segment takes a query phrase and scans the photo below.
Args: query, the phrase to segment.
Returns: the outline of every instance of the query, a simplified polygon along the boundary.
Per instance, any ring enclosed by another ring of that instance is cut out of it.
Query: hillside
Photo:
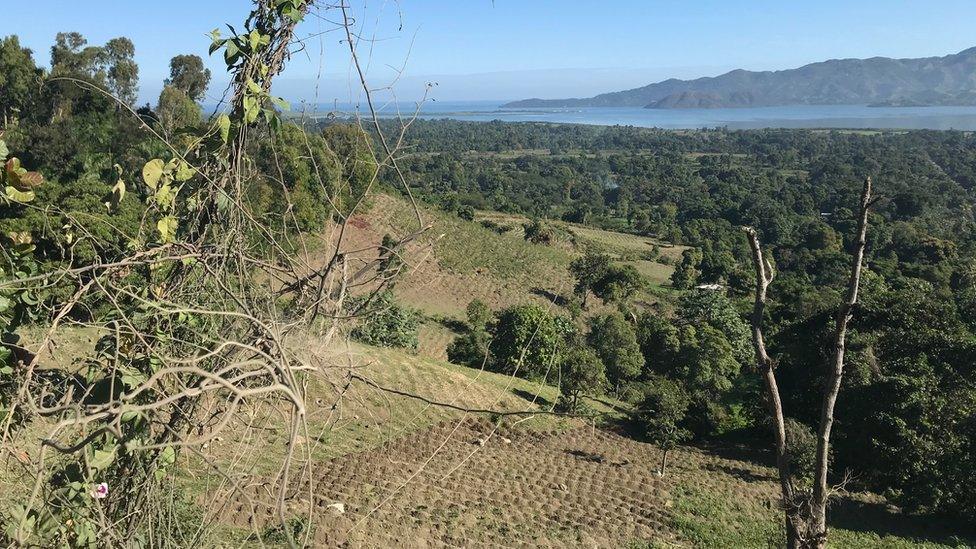
[[[759,71],[735,70],[719,76],[685,80],[671,79],[634,89],[604,94],[582,99],[528,99],[505,104],[505,108],[546,107],[636,107],[670,109],[687,108],[750,107],[805,104],[814,105],[865,104],[914,105],[973,105],[976,86],[976,47],[958,53],[939,57],[904,59],[877,57],[866,59],[838,59],[809,64],[795,69],[775,71]]]
[[[341,418],[320,406],[309,419],[310,476],[296,487],[296,493],[313,492],[315,505],[310,515],[301,504],[290,507],[292,523],[310,530],[315,546],[491,547],[529,545],[539,547],[764,547],[778,535],[777,488],[775,472],[764,455],[735,447],[679,447],[664,479],[654,473],[660,449],[626,435],[618,423],[620,415],[601,401],[589,401],[596,411],[607,415],[595,422],[546,416],[495,416],[449,409],[381,390],[377,386],[404,391],[440,403],[507,412],[546,410],[557,394],[553,387],[388,350],[355,345],[341,351],[351,358],[350,370],[376,385],[356,381],[344,391]],[[266,545],[282,546],[262,501],[265,478],[275,475],[264,463],[261,449],[280,445],[285,435],[271,426],[266,432],[236,440],[231,434],[208,450],[215,458],[239,454],[233,449],[244,440],[250,449],[241,466],[255,473],[246,484],[253,486],[235,498],[231,486],[206,474],[205,467],[193,468],[185,486],[200,502],[233,500],[220,511],[219,543],[259,547],[254,531],[260,532]],[[948,537],[943,523],[905,517],[871,494],[847,494],[832,515],[834,541],[842,547],[963,547],[966,542]],[[313,395],[326,403],[338,397],[335,383],[346,375],[344,368],[314,376]],[[257,506],[253,524],[247,503]]]
[[[423,215],[431,227],[426,239],[413,245],[406,255],[412,259],[395,285],[395,295],[405,303],[421,311],[426,319],[420,334],[420,352],[426,356],[442,359],[446,358],[445,349],[457,334],[452,330],[453,322],[463,321],[467,304],[474,299],[481,300],[496,310],[517,304],[532,302],[549,307],[571,293],[574,282],[568,270],[570,262],[584,247],[610,254],[618,261],[635,266],[654,288],[666,287],[675,262],[685,248],[655,241],[649,238],[559,221],[551,222],[561,236],[561,243],[552,247],[525,242],[522,226],[529,219],[523,216],[480,211],[475,221],[466,221],[436,209],[422,206]],[[402,198],[387,194],[377,194],[368,213],[354,218],[349,226],[346,238],[352,249],[368,249],[380,242],[384,234],[403,235],[415,222],[410,204]],[[660,256],[652,260],[645,258],[660,243]],[[599,304],[589,309],[588,314],[603,313],[606,309]],[[504,232],[487,228],[482,222],[488,222]]]

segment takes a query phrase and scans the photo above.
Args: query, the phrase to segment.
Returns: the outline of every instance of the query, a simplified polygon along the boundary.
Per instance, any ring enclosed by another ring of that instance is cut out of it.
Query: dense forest
[[[620,127],[438,121],[414,121],[408,139],[409,154],[399,162],[416,194],[462,216],[467,207],[526,214],[544,225],[546,219],[561,219],[656,237],[691,247],[677,264],[670,293],[649,311],[623,303],[620,315],[594,320],[585,351],[613,355],[604,361],[610,388],[637,403],[652,397],[659,407],[677,382],[690,402],[678,425],[702,441],[729,432],[766,434],[765,417],[746,324],[753,281],[748,244],[738,227],[753,226],[771,249],[778,277],[769,290],[768,329],[786,409],[799,441],[809,441],[816,423],[834,316],[845,286],[862,177],[872,175],[880,198],[871,213],[862,297],[854,314],[848,363],[837,414],[832,468],[839,477],[848,471],[857,485],[884,492],[911,509],[953,514],[974,523],[976,506],[970,487],[976,459],[976,302],[975,135],[958,132],[739,131],[711,130],[681,132]],[[505,312],[494,327],[477,329],[454,345],[455,359],[478,362],[485,329],[496,339],[495,366],[502,371],[518,351],[516,317],[542,313],[525,308]],[[584,294],[602,259],[590,253],[574,266]],[[594,362],[593,356],[574,352],[569,363]],[[545,368],[544,344],[537,347],[536,368]],[[621,354],[637,346],[640,364]],[[555,339],[560,331],[558,319],[546,335]],[[726,289],[721,292],[694,289],[716,284]]]

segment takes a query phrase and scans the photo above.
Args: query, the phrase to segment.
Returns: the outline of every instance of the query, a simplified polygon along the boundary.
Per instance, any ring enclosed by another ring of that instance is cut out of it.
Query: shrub
[[[475,299],[468,303],[466,310],[467,320],[471,330],[485,330],[492,318],[492,312],[488,305],[479,299]]]
[[[475,216],[475,211],[473,207],[468,205],[461,205],[456,211],[458,217],[464,220],[473,221]]]
[[[479,368],[490,361],[489,351],[488,347],[489,337],[487,331],[476,329],[455,338],[448,348],[447,351],[448,360],[453,363]]]
[[[368,303],[357,300],[353,305],[353,311],[363,317],[359,323],[352,331],[352,336],[361,342],[372,345],[386,347],[399,347],[413,349],[418,348],[418,335],[419,317],[418,313],[397,303],[391,292],[384,292],[376,297],[372,302]]]

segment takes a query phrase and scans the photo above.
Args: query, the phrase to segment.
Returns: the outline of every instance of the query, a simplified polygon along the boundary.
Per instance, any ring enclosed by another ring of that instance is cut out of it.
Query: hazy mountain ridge
[[[837,59],[809,64],[798,68],[776,71],[750,71],[739,69],[718,76],[686,80],[670,79],[638,88],[603,94],[590,98],[556,99],[528,99],[508,103],[503,107],[604,107],[693,108],[749,107],[801,104],[864,104],[894,106],[937,105],[976,105],[976,46],[955,54],[939,57],[900,59],[877,57],[866,59]]]

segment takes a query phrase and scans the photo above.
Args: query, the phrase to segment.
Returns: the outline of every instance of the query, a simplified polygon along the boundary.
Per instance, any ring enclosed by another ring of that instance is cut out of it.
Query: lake
[[[474,121],[488,121],[495,120],[519,122],[527,121],[600,125],[623,125],[677,129],[727,127],[733,129],[781,128],[814,128],[976,130],[976,107],[869,107],[862,105],[807,105],[749,108],[694,109],[592,108],[533,108],[503,109],[499,107],[505,101],[477,101],[455,102],[428,101],[421,108],[420,118],[429,119],[450,119]],[[356,112],[356,106],[343,104],[335,114],[346,117]],[[404,117],[416,110],[416,104],[401,102],[399,107]],[[385,117],[396,116],[396,109],[388,104],[380,113]],[[316,115],[328,112],[332,106],[322,106]]]

